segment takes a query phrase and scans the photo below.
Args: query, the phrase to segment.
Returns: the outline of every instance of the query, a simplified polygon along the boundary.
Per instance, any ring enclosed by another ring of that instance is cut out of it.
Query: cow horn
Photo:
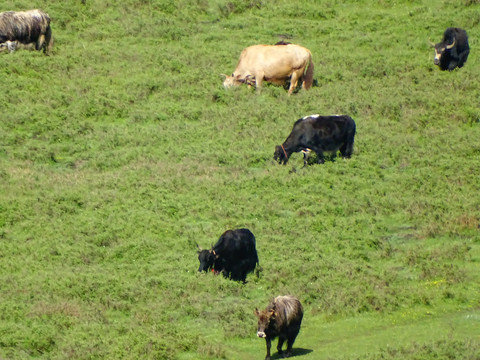
[[[446,49],[450,49],[449,50],[453,48],[456,42],[456,40],[454,37],[453,43],[449,45],[446,45]]]
[[[435,47],[436,44],[431,41],[427,42],[429,43],[430,47]]]
[[[221,75],[220,73],[220,76],[225,78],[225,80],[228,76],[227,75],[222,73]]]

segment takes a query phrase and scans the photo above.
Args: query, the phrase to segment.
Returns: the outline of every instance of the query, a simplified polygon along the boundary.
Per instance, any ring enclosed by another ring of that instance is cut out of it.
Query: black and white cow
[[[324,163],[324,152],[329,152],[335,154],[339,150],[343,158],[350,158],[353,152],[354,139],[356,130],[356,125],[353,119],[346,115],[333,115],[329,116],[313,115],[309,115],[296,121],[290,134],[282,145],[277,145],[274,154],[274,159],[280,163],[286,164],[292,153],[302,151],[304,154],[304,165],[307,165],[307,159],[309,151],[314,151],[317,155],[317,163]]]

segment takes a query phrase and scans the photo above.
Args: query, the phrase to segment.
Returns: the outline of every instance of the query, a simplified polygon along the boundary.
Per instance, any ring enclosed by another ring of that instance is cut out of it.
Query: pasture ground
[[[375,1],[197,0],[128,0],[47,1],[5,0],[0,11],[42,8],[51,15],[55,44],[51,57],[26,50],[0,56],[0,359],[264,359],[265,341],[256,338],[255,307],[262,308],[277,294],[298,295],[305,308],[304,324],[294,346],[297,359],[461,359],[478,360],[480,352],[480,204],[479,187],[480,149],[479,64],[480,2],[476,0],[379,0]],[[314,56],[316,86],[288,97],[283,87],[265,86],[259,95],[249,88],[223,89],[220,73],[232,73],[242,49],[252,44],[276,42],[282,38],[309,48]],[[302,168],[302,155],[294,155],[286,167],[273,163],[274,146],[284,141],[296,119],[312,114],[350,114],[358,125],[353,157]],[[227,228],[247,227],[256,235],[261,268],[259,276],[249,275],[246,286],[197,271],[196,247],[210,247]],[[472,52],[464,68],[443,73],[435,67],[429,41],[438,42],[449,25],[467,29]]]

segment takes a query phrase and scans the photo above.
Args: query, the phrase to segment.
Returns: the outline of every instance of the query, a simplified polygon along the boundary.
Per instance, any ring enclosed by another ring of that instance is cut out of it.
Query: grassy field
[[[297,359],[361,360],[480,359],[480,86],[480,2],[476,0],[319,1],[253,0],[126,0],[46,1],[4,0],[0,11],[41,8],[50,14],[55,41],[52,56],[26,50],[0,56],[0,359],[264,359],[266,341],[256,338],[255,307],[264,308],[273,296],[296,294],[305,307],[305,318],[293,350]],[[242,49],[253,44],[272,44],[283,38],[311,49],[315,61],[315,88],[288,96],[284,88],[266,85],[259,94],[245,87],[224,90],[220,74],[233,72]],[[286,167],[273,162],[274,146],[283,143],[297,118],[312,114],[348,114],[357,121],[354,156],[304,168],[301,154],[294,154]],[[245,285],[208,274],[198,274],[197,246],[210,247],[226,229],[248,227],[256,236],[261,269],[259,276],[249,275]],[[466,28],[472,52],[464,68],[444,73],[434,66],[430,41],[439,43],[446,26]]]

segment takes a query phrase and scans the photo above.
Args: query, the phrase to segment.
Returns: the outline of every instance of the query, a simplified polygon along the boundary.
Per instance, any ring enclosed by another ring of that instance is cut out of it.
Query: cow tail
[[[49,55],[53,46],[53,37],[50,25],[48,25],[45,36],[44,53],[45,55]]]
[[[256,262],[256,266],[255,273],[257,278],[261,277],[260,276],[260,272],[262,271],[262,268],[260,266],[258,256],[257,254]]]
[[[314,68],[314,64],[312,60],[312,55],[310,54],[309,58],[309,62],[307,70],[305,74],[304,83],[304,87],[307,91],[312,86],[313,82]]]

